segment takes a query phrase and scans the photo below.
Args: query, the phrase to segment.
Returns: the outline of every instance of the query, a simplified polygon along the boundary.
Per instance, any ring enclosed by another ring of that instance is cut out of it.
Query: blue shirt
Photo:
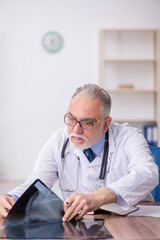
[[[91,147],[92,151],[98,156],[100,156],[100,155],[104,148],[105,142],[105,133],[103,136],[96,144]]]

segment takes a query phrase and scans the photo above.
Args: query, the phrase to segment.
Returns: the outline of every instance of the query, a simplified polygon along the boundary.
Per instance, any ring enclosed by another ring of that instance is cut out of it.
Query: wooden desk
[[[122,240],[145,239],[145,240],[149,239],[151,240],[156,239],[160,239],[160,217],[137,217],[131,216],[133,217],[125,216],[121,216],[106,214],[96,214],[98,215],[90,216],[86,216],[86,218],[103,218],[105,221],[105,225],[106,227],[112,235],[114,240]],[[0,219],[0,227],[3,223],[4,219]],[[156,202],[157,203],[153,205],[160,205],[160,203]]]
[[[96,218],[97,217],[105,219],[105,226],[116,240],[120,240],[143,239],[148,239],[152,240],[155,239],[160,239],[160,217],[146,217],[126,216],[122,216],[114,215],[104,214],[102,215],[97,215],[93,216]],[[151,204],[149,205],[160,205],[160,202],[156,202]]]
[[[97,215],[96,217],[102,218],[105,219],[105,225],[106,227],[112,235],[114,239],[118,240],[123,239],[123,240],[140,239],[160,239],[160,218],[148,217],[131,217],[127,216],[123,217],[121,216]]]

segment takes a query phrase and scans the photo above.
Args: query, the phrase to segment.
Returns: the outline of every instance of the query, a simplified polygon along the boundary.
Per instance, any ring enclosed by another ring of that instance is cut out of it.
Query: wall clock
[[[57,52],[62,48],[63,44],[63,40],[61,35],[57,32],[48,32],[45,34],[44,35],[42,39],[42,45],[44,49],[48,52],[53,53]]]

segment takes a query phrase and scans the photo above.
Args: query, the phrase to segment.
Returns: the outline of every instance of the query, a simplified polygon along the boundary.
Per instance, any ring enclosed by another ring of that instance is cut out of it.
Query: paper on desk
[[[147,216],[156,217],[160,217],[160,206],[156,206],[144,205],[137,205],[136,207],[140,208],[135,212],[129,214],[128,216]]]

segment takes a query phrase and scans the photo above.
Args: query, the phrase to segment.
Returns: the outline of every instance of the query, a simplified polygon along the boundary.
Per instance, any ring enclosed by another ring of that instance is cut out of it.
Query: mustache
[[[76,137],[81,138],[86,141],[88,140],[85,136],[81,134],[71,133],[69,135],[69,139],[72,137]]]
[[[69,139],[71,143],[74,147],[82,150],[87,148],[91,147],[91,145],[88,139],[88,138],[81,134],[71,133],[69,135]],[[84,143],[83,144],[79,144],[79,146],[76,145],[76,141],[74,142],[73,143],[71,139],[72,137],[76,137],[80,138],[84,140]]]

